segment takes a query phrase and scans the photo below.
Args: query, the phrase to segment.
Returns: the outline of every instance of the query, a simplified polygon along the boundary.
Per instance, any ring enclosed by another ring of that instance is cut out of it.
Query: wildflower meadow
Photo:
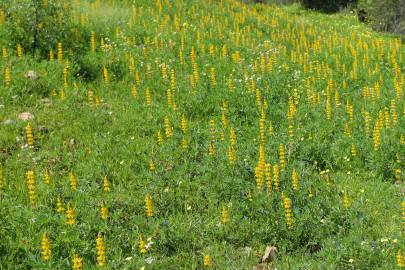
[[[304,9],[298,4],[283,6],[228,0],[38,0],[34,12],[38,23],[33,31],[22,16],[26,10],[9,1],[0,1],[0,215],[0,269],[343,269],[405,269],[405,46],[397,36],[375,32],[349,14],[326,15]]]

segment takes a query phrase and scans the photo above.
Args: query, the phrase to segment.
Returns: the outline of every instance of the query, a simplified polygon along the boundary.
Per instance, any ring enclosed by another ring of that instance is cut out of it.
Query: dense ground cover
[[[78,46],[54,46],[46,58],[9,46],[13,42],[3,38],[0,83],[0,269],[81,269],[81,263],[87,269],[202,269],[251,269],[257,265],[266,246],[277,246],[278,256],[270,267],[280,269],[392,269],[403,267],[405,252],[404,158],[405,154],[404,47],[398,39],[374,33],[346,15],[328,16],[302,10],[299,6],[283,7],[244,4],[234,1],[109,1],[82,1],[74,2],[71,18],[83,42]],[[35,117],[24,121],[18,115],[28,111]],[[1,16],[0,32],[5,30],[6,16]]]

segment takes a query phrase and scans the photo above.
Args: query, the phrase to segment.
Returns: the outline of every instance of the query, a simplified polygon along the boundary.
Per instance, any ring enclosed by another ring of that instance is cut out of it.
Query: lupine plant
[[[16,14],[25,14],[15,1],[0,1],[0,225],[0,269],[248,269],[266,267],[275,269],[404,269],[405,239],[404,165],[405,153],[405,47],[399,38],[377,33],[354,21],[351,15],[322,15],[294,5],[287,7],[230,0],[217,1],[165,0],[116,0],[32,1],[53,14],[54,25],[38,22],[37,49],[33,50],[32,37],[26,36],[26,18],[16,19]],[[258,266],[266,246],[277,247],[278,256]],[[21,112],[31,112],[30,120],[20,118]]]

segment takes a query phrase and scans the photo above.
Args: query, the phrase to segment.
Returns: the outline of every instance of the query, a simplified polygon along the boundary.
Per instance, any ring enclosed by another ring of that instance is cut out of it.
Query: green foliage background
[[[374,151],[372,135],[365,136],[363,110],[369,111],[374,121],[396,96],[393,89],[394,77],[393,58],[402,67],[404,63],[403,46],[394,57],[390,52],[394,43],[394,38],[372,31],[345,14],[325,15],[308,11],[297,5],[286,7],[241,4],[234,1],[165,1],[160,12],[155,1],[139,0],[137,17],[132,14],[133,1],[98,1],[83,1],[76,7],[49,0],[49,10],[44,7],[44,24],[37,45],[33,47],[32,1],[20,1],[25,8],[3,1],[7,16],[6,25],[0,29],[2,46],[9,48],[8,56],[0,60],[0,162],[5,184],[0,196],[0,269],[71,269],[71,256],[77,252],[85,258],[85,269],[96,269],[95,237],[102,231],[106,237],[108,269],[203,269],[202,258],[205,253],[211,255],[214,269],[250,269],[257,265],[266,245],[276,245],[280,256],[271,266],[278,269],[396,269],[395,254],[405,248],[400,204],[404,197],[404,183],[395,184],[395,169],[405,171],[403,163],[397,161],[397,155],[404,160],[405,149],[399,140],[405,133],[404,99],[397,100],[398,124],[381,131],[381,149]],[[269,102],[266,121],[266,159],[272,164],[279,164],[278,146],[285,143],[287,167],[280,175],[280,191],[257,191],[254,171],[258,157],[260,112],[255,94],[251,89],[252,81],[260,91],[260,100]],[[340,94],[340,105],[335,102],[331,121],[325,118],[325,92],[330,78]],[[39,206],[33,210],[29,205],[25,180],[26,170],[35,170]],[[67,226],[65,214],[56,213],[56,198],[60,194],[65,204],[72,201],[77,215],[77,226]],[[35,148],[26,148],[25,131],[26,123],[18,119],[18,114],[25,111],[33,112]],[[167,90],[173,84],[162,76],[162,62],[175,72],[174,98],[179,111],[175,111],[167,105]],[[52,243],[52,261],[44,262],[40,255],[41,235],[48,232]],[[237,163],[228,164],[229,127],[235,127],[237,144]],[[156,140],[157,131],[164,131],[164,117],[170,118],[175,135],[160,146]],[[293,230],[287,229],[282,201],[283,195],[293,199]],[[381,97],[373,103],[363,97],[362,90],[379,82],[382,75]],[[210,120],[215,120],[217,135],[223,130],[226,139],[215,138],[217,156],[210,157],[207,150],[211,141]],[[193,89],[190,83],[193,67],[190,60],[192,48],[196,50],[200,81]],[[292,53],[307,51],[314,68],[306,73]],[[359,78],[355,80],[342,71],[342,63],[348,69],[354,65],[353,50],[359,54]],[[313,89],[322,99],[315,107],[308,101],[307,80],[313,76],[316,80]],[[293,138],[288,137],[289,122],[287,115],[290,99],[297,106]],[[56,54],[56,42],[63,42],[64,61],[49,61],[46,56],[51,47]],[[145,193],[151,194],[155,215],[151,218],[145,218]],[[140,254],[138,248],[140,235],[154,242],[146,255]],[[261,71],[260,58],[274,56],[273,71]],[[100,219],[99,206],[102,201],[108,205],[111,214],[107,222]],[[299,171],[299,192],[292,191],[291,174],[293,167]],[[77,191],[70,190],[68,179],[70,171],[78,175],[79,187]],[[223,206],[229,209],[230,223],[221,224],[220,210]],[[224,101],[228,104],[228,127],[224,127],[221,121]],[[90,90],[100,99],[100,105],[90,107],[88,97]],[[182,113],[188,120],[188,133],[184,135],[179,127]],[[24,57],[18,58],[14,49],[18,42],[27,49]],[[349,210],[342,206],[342,192],[348,192],[351,202]],[[102,192],[104,175],[111,180],[111,193]],[[5,86],[5,67],[11,67],[12,85]],[[47,168],[51,172],[52,182],[48,187],[42,179]],[[350,121],[346,108],[347,101],[354,106],[354,120]],[[217,86],[213,85],[209,75],[211,66],[217,71]],[[24,76],[29,69],[38,73],[38,80],[29,80]],[[90,31],[95,31],[96,51],[90,49]],[[153,104],[147,107],[145,93],[151,89]],[[231,55],[236,52],[242,53],[241,62],[233,62]],[[268,122],[271,118],[276,135],[268,135]],[[184,64],[178,59],[184,36]],[[109,71],[109,85],[103,81],[103,67]],[[344,135],[345,124],[351,124],[352,136]],[[156,171],[149,171],[148,164],[152,158],[156,164]],[[179,144],[185,137],[190,146],[184,150]],[[228,90],[229,77],[235,85],[234,93]],[[222,45],[227,45],[228,55],[221,57]],[[133,74],[128,69],[131,57],[135,64]],[[138,97],[130,96],[133,85],[137,87]],[[351,144],[356,145],[357,155],[351,156]],[[216,48],[212,56],[207,52],[211,44]],[[81,21],[82,15],[90,14],[88,21]],[[345,49],[344,40],[349,42],[352,50]],[[67,87],[64,86],[64,71],[67,71]],[[370,66],[360,62],[368,56]],[[135,74],[137,70],[141,76],[138,84]],[[197,31],[203,37],[197,42]],[[370,69],[379,66],[378,73]],[[316,50],[317,41],[323,46]]]
[[[360,0],[358,5],[358,9],[366,11],[366,21],[370,23],[373,28],[381,31],[392,32],[398,34],[405,35],[405,1],[401,0],[386,0],[382,1],[374,0]]]
[[[80,52],[81,48],[81,40],[88,38],[83,34],[86,30],[83,26],[79,28],[79,23],[73,19],[74,15],[72,7],[72,1],[68,0],[0,0],[0,9],[5,12],[6,20],[5,31],[0,31],[0,45],[15,48],[18,43],[27,51],[33,53],[37,53],[45,58],[48,57],[51,48],[56,48],[57,43],[60,42],[65,46],[76,52]]]

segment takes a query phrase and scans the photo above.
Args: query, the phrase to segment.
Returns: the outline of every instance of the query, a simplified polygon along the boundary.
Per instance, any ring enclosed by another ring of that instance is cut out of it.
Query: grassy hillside
[[[0,269],[140,269],[331,269],[399,269],[405,265],[405,169],[404,165],[405,153],[405,49],[400,40],[372,32],[348,15],[323,15],[302,10],[299,6],[248,5],[235,1],[149,0],[124,1],[76,0],[71,18],[79,31],[77,46],[68,47],[63,44],[51,48],[47,59],[9,45],[14,42],[7,39],[5,24],[7,17],[0,16],[0,44],[3,48],[0,69]],[[277,260],[258,266],[267,245],[278,248]]]

